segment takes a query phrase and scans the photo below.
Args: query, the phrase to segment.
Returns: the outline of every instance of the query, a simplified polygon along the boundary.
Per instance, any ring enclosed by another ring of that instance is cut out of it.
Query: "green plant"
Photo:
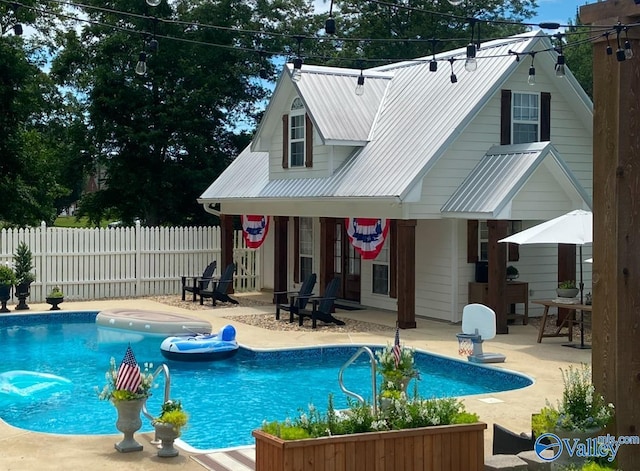
[[[563,281],[558,284],[558,288],[563,289],[574,289],[576,288],[576,284],[575,280],[566,280],[564,281]]]
[[[14,271],[9,264],[0,264],[0,285],[5,285],[10,286],[15,284],[17,279]]]
[[[54,286],[49,293],[47,297],[50,298],[62,298],[64,297],[64,293],[62,291],[58,286]]]
[[[316,437],[380,431],[408,429],[422,427],[466,423],[474,423],[478,421],[478,415],[466,411],[462,402],[454,398],[441,398],[423,399],[416,397],[409,399],[403,394],[399,400],[392,399],[392,406],[374,411],[370,404],[348,400],[348,408],[343,411],[335,411],[331,394],[326,413],[322,413],[311,404],[306,411],[300,411],[299,416],[293,420],[287,419],[282,422],[263,422],[262,430],[285,440],[291,440]]]
[[[515,278],[519,276],[519,272],[516,267],[512,266],[514,265],[509,265],[506,270],[507,279],[508,278]]]
[[[144,364],[144,372],[140,372],[141,381],[140,385],[134,392],[127,389],[117,389],[118,371],[116,368],[115,358],[111,357],[109,368],[105,374],[106,383],[102,389],[95,388],[98,394],[99,399],[104,400],[109,400],[115,402],[119,401],[143,399],[151,396],[151,390],[153,386],[153,374],[148,371],[153,368],[153,364],[149,363]]]
[[[403,381],[407,381],[414,378],[419,378],[419,371],[415,368],[414,355],[414,350],[400,345],[400,356],[397,365],[392,345],[387,345],[385,348],[376,352],[377,370],[382,376],[383,380],[381,386],[381,395],[387,390],[396,391],[401,391],[403,388]]]
[[[544,416],[540,423],[548,422],[557,414],[554,428],[583,431],[589,429],[605,427],[613,417],[615,405],[606,403],[602,395],[596,392],[591,380],[591,367],[585,363],[578,367],[571,366],[566,370],[561,370],[564,387],[562,399],[555,408],[548,402],[546,408],[542,409]],[[543,433],[550,430],[540,429]]]
[[[180,401],[174,400],[168,400],[162,404],[162,408],[161,415],[157,418],[153,420],[153,424],[167,424],[172,425],[174,430],[180,434],[181,429],[187,425],[188,419],[188,415],[184,410]]]
[[[532,415],[532,433],[537,437],[545,433],[551,433],[555,429],[559,415],[558,411],[551,407],[543,407],[539,413]]]
[[[14,267],[16,279],[16,284],[30,283],[34,281],[35,278],[32,272],[33,268],[32,253],[26,243],[20,242],[14,254]]]

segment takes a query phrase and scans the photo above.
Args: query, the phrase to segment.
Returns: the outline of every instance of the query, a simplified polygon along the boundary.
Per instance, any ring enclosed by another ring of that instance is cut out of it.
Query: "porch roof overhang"
[[[562,190],[571,206],[583,206],[591,209],[591,199],[564,161],[555,147],[549,142],[537,142],[525,144],[494,146],[487,152],[449,199],[441,208],[442,217],[465,219],[526,219],[513,212],[512,202],[543,163],[548,166],[558,188]]]

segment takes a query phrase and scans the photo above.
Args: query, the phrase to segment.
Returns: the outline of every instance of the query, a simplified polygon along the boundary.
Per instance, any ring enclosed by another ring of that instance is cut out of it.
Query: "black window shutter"
[[[506,145],[511,144],[511,115],[512,95],[511,90],[501,90],[501,110],[500,133],[500,145]]]
[[[540,118],[541,122],[540,139],[542,141],[551,141],[551,102],[551,94],[547,92],[542,92],[541,95]]]

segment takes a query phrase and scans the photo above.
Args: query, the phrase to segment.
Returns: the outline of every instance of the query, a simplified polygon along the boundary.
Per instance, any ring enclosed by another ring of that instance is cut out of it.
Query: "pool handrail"
[[[164,391],[164,396],[163,403],[168,401],[170,398],[170,392],[171,382],[170,373],[169,369],[167,365],[163,363],[157,368],[152,377],[154,382],[159,373],[164,373],[165,378]],[[145,416],[151,420],[153,420],[156,418],[147,411],[146,402],[143,405],[142,411]]]
[[[376,361],[372,350],[368,347],[362,345],[340,369],[338,377],[339,386],[344,393],[354,398],[363,404],[366,403],[364,398],[356,393],[348,390],[344,385],[343,378],[343,374],[347,367],[351,365],[361,354],[366,353],[369,357],[371,366],[372,386],[372,410],[375,415],[377,412],[377,395],[376,372]]]

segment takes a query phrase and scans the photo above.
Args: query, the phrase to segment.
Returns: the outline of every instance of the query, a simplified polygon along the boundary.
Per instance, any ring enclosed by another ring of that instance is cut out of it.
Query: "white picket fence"
[[[219,227],[143,227],[139,226],[111,228],[62,228],[48,227],[43,223],[40,227],[21,229],[0,229],[0,263],[13,263],[13,255],[19,243],[24,241],[33,253],[34,273],[36,280],[31,286],[30,302],[42,302],[53,286],[59,286],[68,300],[84,300],[178,294],[181,290],[181,276],[201,275],[205,267],[213,260],[217,260],[218,274],[222,271],[221,262],[221,232]],[[237,268],[234,280],[235,292],[256,291],[261,287],[259,276],[261,272],[257,252],[245,246],[241,231],[235,231],[234,236],[234,262]]]

